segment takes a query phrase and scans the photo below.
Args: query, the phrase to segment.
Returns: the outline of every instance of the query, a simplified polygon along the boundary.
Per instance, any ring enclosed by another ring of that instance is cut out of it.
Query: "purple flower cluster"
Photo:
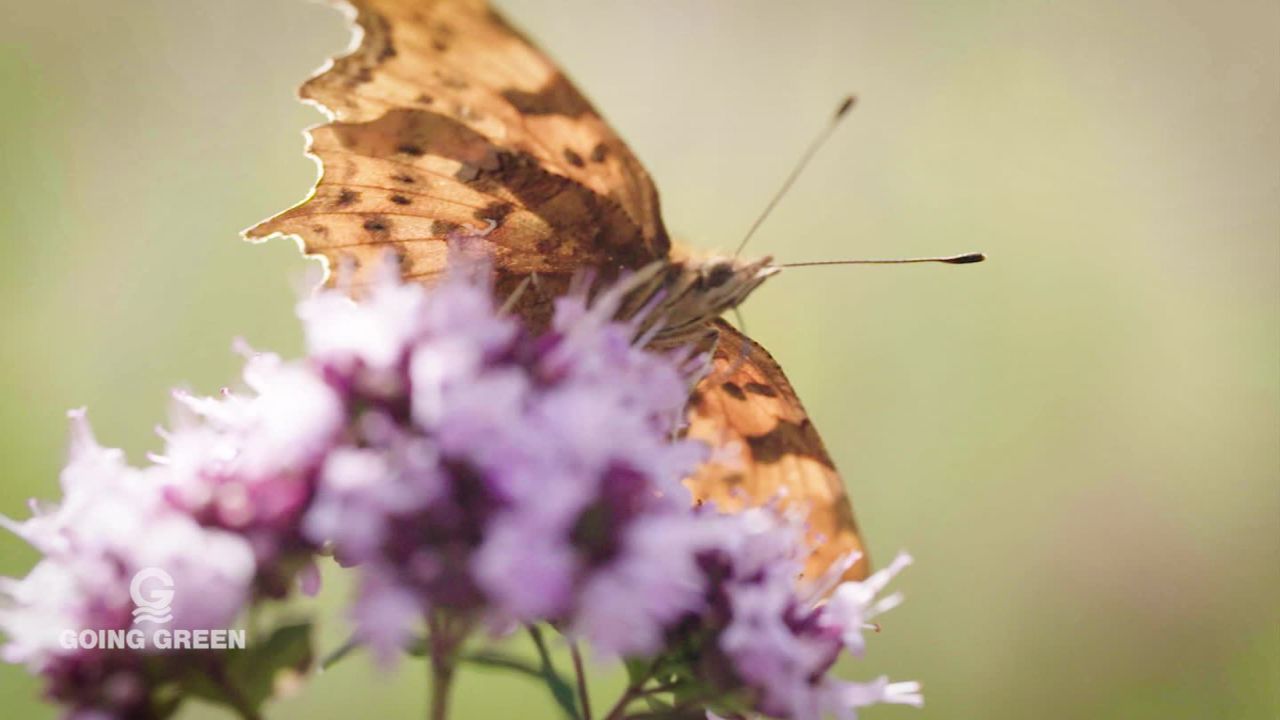
[[[412,639],[428,609],[474,614],[493,628],[548,619],[568,627],[593,624],[596,605],[627,604],[644,630],[608,638],[611,652],[652,652],[661,638],[661,627],[700,595],[694,572],[673,576],[647,538],[673,518],[687,516],[688,493],[679,483],[704,456],[703,445],[673,439],[693,374],[688,357],[662,357],[639,348],[635,324],[613,322],[620,292],[606,293],[589,304],[584,291],[559,299],[551,329],[535,337],[513,318],[498,313],[486,288],[457,275],[428,293],[412,285],[381,284],[360,304],[329,293],[303,305],[311,359],[319,375],[342,396],[347,418],[346,436],[323,460],[315,498],[302,523],[306,537],[318,545],[330,545],[341,563],[358,566],[361,580],[355,618],[360,636],[388,657]],[[663,600],[639,606],[630,598],[640,589]]]
[[[82,410],[73,412],[70,459],[61,476],[63,500],[56,508],[33,507],[34,517],[20,524],[4,519],[4,524],[42,553],[43,558],[23,580],[4,578],[0,591],[9,601],[0,611],[0,625],[10,640],[0,651],[6,662],[23,663],[46,678],[48,695],[77,709],[93,709],[114,716],[141,716],[148,703],[149,674],[135,654],[66,646],[67,638],[88,631],[129,629],[133,621],[130,585],[134,574],[146,568],[163,568],[180,588],[201,589],[173,596],[169,629],[212,630],[230,627],[250,596],[256,562],[249,542],[237,534],[204,526],[169,503],[163,495],[169,469],[161,465],[139,470],[127,466],[120,451],[101,448],[96,442]]]
[[[860,656],[866,623],[898,601],[875,597],[908,559],[903,556],[865,582],[837,584],[841,566],[824,582],[799,589],[795,583],[805,555],[803,524],[767,508],[730,516],[692,507],[682,482],[708,454],[706,446],[679,438],[685,402],[701,367],[700,357],[649,352],[639,321],[616,321],[625,285],[590,294],[587,282],[557,301],[551,327],[538,334],[497,308],[483,267],[469,266],[429,290],[388,278],[357,302],[338,292],[324,291],[300,305],[309,354],[298,362],[246,351],[245,390],[208,398],[176,393],[178,416],[164,437],[165,449],[140,470],[95,442],[81,413],[75,414],[71,457],[62,477],[64,500],[23,523],[4,522],[44,555],[27,578],[4,580],[0,628],[9,638],[2,655],[45,676],[50,696],[75,708],[116,716],[139,715],[157,678],[141,652],[68,647],[58,639],[64,631],[128,629],[133,621],[129,579],[142,568],[162,568],[174,578],[173,627],[227,629],[251,603],[284,596],[296,582],[316,591],[314,560],[329,553],[359,577],[351,612],[357,638],[388,660],[423,636],[427,618],[448,616],[454,627],[484,626],[494,632],[545,621],[606,657],[662,659],[676,647],[698,659],[679,672],[711,693],[705,703],[731,715],[748,711],[788,718],[845,717],[870,702],[920,702],[915,684],[842,682],[829,672],[843,651]]]

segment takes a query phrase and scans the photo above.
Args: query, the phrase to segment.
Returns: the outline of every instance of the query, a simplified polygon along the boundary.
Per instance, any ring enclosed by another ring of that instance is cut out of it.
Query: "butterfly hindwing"
[[[732,511],[747,505],[760,505],[774,501],[807,514],[813,552],[806,566],[806,576],[815,577],[835,561],[854,551],[864,553],[844,577],[857,580],[866,576],[869,564],[845,489],[831,459],[813,425],[782,370],[765,349],[723,321],[715,321],[720,337],[713,354],[711,372],[697,387],[690,401],[688,436],[702,440],[719,449],[715,457],[686,482],[697,500],[714,502],[718,508]]]

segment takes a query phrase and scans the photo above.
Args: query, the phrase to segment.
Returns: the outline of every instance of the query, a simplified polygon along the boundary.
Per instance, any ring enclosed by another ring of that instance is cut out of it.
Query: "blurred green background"
[[[600,106],[657,177],[671,229],[700,247],[731,249],[844,91],[858,91],[860,105],[750,248],[786,261],[986,250],[986,266],[793,269],[772,280],[744,308],[748,329],[784,363],[843,470],[873,552],[910,548],[920,561],[900,582],[909,599],[873,640],[866,671],[924,680],[928,707],[871,709],[871,718],[1276,718],[1280,712],[1280,5],[1273,2],[619,2],[502,2]],[[303,0],[152,0],[4,2],[0,33],[0,455],[0,512],[24,518],[27,497],[55,498],[68,408],[87,404],[102,439],[141,461],[177,383],[210,392],[235,378],[232,337],[294,355],[301,347],[291,308],[307,270],[292,244],[244,245],[236,231],[302,198],[315,176],[299,131],[321,117],[292,98],[299,81],[349,41],[340,15]],[[423,668],[410,662],[388,678],[359,657],[270,708],[270,717],[411,717],[423,715]],[[472,672],[461,681],[457,718],[554,717],[541,689],[519,678]],[[8,717],[52,717],[22,669],[0,668],[0,705]],[[12,536],[0,539],[0,573],[25,574],[35,555]],[[340,579],[327,586],[322,644],[342,639]],[[186,717],[219,717],[215,709],[193,708]]]

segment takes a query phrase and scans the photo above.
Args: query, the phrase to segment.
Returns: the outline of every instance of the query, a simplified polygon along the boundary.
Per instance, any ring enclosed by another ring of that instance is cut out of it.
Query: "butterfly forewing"
[[[302,96],[323,106],[339,122],[313,131],[313,151],[325,168],[317,198],[279,219],[251,229],[249,237],[258,238],[277,232],[302,235],[310,250],[339,261],[347,248],[392,243],[416,273],[439,268],[440,250],[426,241],[442,239],[461,225],[483,229],[496,222],[495,249],[500,270],[509,262],[526,271],[572,266],[634,267],[665,256],[669,245],[652,181],[633,154],[557,67],[484,3],[461,0],[352,0],[362,34],[358,46],[302,86]],[[300,220],[319,210],[358,214],[362,235],[323,238],[326,225]],[[373,214],[429,219],[427,224],[406,222],[402,232],[379,235],[378,227],[398,224],[372,221],[373,230],[362,227]],[[357,204],[369,189],[371,205]],[[375,169],[362,161],[366,158],[381,161]]]

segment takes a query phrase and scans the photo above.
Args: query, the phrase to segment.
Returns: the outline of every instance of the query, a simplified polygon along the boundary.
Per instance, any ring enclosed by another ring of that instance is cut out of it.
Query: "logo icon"
[[[155,567],[149,567],[141,570],[134,575],[130,584],[130,595],[136,607],[133,611],[134,624],[148,623],[163,624],[169,623],[174,618],[170,612],[170,605],[174,596],[174,580],[165,570]]]

